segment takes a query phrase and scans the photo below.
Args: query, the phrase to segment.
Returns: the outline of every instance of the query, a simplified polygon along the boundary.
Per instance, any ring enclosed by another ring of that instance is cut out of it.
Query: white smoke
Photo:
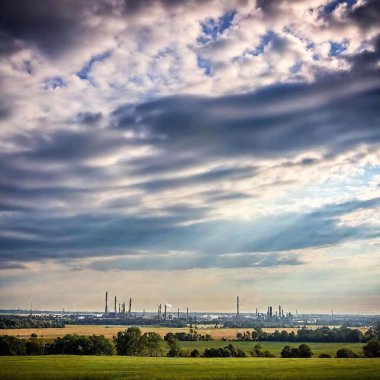
[[[173,307],[171,304],[166,303],[165,306],[170,309]]]

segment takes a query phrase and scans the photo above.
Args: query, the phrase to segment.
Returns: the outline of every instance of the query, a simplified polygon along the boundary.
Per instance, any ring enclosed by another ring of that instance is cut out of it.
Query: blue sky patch
[[[97,55],[93,56],[89,61],[85,63],[81,70],[76,73],[76,74],[81,80],[89,79],[88,77],[93,65],[97,62],[100,62],[108,58],[112,53],[112,51],[107,51]]]
[[[54,89],[59,88],[66,87],[66,82],[63,78],[56,76],[57,77],[52,77],[45,80],[45,89]]]
[[[212,18],[208,18],[205,22],[201,23],[202,33],[203,31],[204,36],[200,37],[198,40],[199,43],[204,44],[211,40],[217,39],[223,32],[231,27],[236,11],[232,10],[227,12],[222,16],[217,19]]]
[[[197,61],[198,67],[199,67],[204,70],[205,75],[210,76],[212,75],[212,69],[210,61],[199,56],[197,57]]]

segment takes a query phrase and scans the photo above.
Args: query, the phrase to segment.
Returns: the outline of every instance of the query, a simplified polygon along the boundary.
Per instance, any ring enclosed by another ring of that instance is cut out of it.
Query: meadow
[[[161,357],[155,358],[110,356],[112,357],[74,356],[63,355],[65,356],[0,357],[0,378],[5,380],[30,379],[108,379],[151,379],[203,379],[212,380],[216,379],[253,380],[333,380],[337,379],[368,380],[380,379],[380,359],[290,359],[268,358],[171,358]]]

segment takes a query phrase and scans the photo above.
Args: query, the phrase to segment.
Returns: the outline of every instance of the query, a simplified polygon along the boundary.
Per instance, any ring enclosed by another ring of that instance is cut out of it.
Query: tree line
[[[324,342],[328,343],[332,342],[339,343],[350,343],[367,342],[373,339],[380,339],[380,329],[378,324],[377,326],[371,328],[363,334],[360,330],[346,327],[336,327],[332,328],[326,327],[321,327],[314,329],[308,329],[304,327],[294,332],[295,331],[289,332],[285,330],[281,331],[276,330],[271,333],[263,331],[261,328],[257,328],[252,331],[248,331],[241,333],[237,333],[236,338],[237,340],[248,341],[274,341],[297,342]]]
[[[174,334],[170,332],[165,335],[164,340],[167,341],[171,338],[175,337],[174,338],[180,341],[208,341],[212,340],[212,339],[211,335],[207,334],[203,335],[198,333],[196,330],[190,329],[190,333],[182,332],[178,332],[174,333]]]
[[[10,329],[33,328],[65,328],[65,319],[53,319],[52,317],[46,316],[0,316],[0,329]]]

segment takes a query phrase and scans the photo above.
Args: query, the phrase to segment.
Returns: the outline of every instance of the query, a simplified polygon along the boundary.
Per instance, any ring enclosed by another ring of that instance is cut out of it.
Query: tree
[[[261,355],[262,349],[262,345],[260,344],[256,344],[251,352],[250,351],[251,356],[256,357],[260,357]]]
[[[120,332],[114,337],[114,341],[116,348],[117,354],[119,355],[134,356],[141,355],[143,350],[143,341],[141,338],[142,331],[138,327],[132,326],[134,327],[129,327],[126,331]]]
[[[0,335],[0,355],[23,355],[26,353],[26,349],[24,341],[21,340],[11,336],[6,335],[2,335],[1,337]]]
[[[312,357],[313,353],[311,350],[310,346],[309,346],[306,344],[301,344],[298,348],[298,354],[300,358],[308,358]]]
[[[182,350],[176,338],[170,337],[167,341],[168,347],[169,345],[169,350],[167,354],[168,357],[180,357],[182,354]]]
[[[284,347],[281,352],[281,357],[285,358],[289,358],[291,354],[291,347],[287,345],[285,346]]]
[[[155,356],[157,357],[160,353],[161,355],[161,350],[160,345],[161,339],[160,335],[154,332],[146,332],[142,337],[142,346],[144,346],[145,353],[149,356]]]
[[[89,338],[92,343],[92,345],[91,349],[88,353],[88,354],[93,355],[113,355],[115,352],[115,348],[112,342],[108,340],[105,336],[101,335],[99,336],[93,335],[89,337]]]
[[[363,348],[364,355],[367,357],[380,357],[380,342],[377,340],[373,339],[369,341]]]
[[[358,356],[353,352],[353,351],[349,349],[344,347],[344,348],[339,349],[336,353],[336,357],[339,358],[354,358]]]
[[[43,341],[35,338],[33,338],[31,339],[25,343],[26,353],[28,355],[43,355],[44,353],[45,346]]]

